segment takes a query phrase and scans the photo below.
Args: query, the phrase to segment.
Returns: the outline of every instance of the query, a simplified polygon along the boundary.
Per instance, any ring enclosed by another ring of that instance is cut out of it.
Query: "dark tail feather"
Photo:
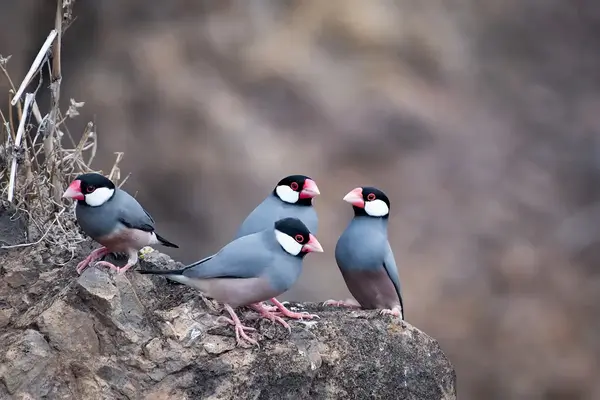
[[[165,275],[182,275],[185,269],[180,269],[178,270],[136,270],[141,274],[146,274]]]
[[[186,269],[191,268],[201,264],[213,258],[216,255],[210,255],[212,256],[205,257],[205,258],[188,265],[183,269]]]
[[[199,265],[209,260],[215,256],[212,255],[191,264],[187,266],[182,269],[176,270],[136,270],[141,274],[145,274],[166,275],[183,275],[184,271],[197,265]]]
[[[170,242],[164,238],[159,235],[155,233],[156,237],[162,245],[166,246],[167,247],[179,248],[179,246],[175,244]]]

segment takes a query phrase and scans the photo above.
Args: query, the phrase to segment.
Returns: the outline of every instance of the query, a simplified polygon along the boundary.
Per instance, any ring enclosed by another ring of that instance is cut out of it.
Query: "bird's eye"
[[[295,191],[298,190],[299,186],[297,182],[292,182],[290,185],[291,189]]]
[[[368,201],[372,201],[376,199],[376,195],[372,193],[370,193],[369,195],[368,193],[367,199]]]
[[[303,243],[302,242],[304,239],[303,235],[299,234],[295,236],[295,240],[299,243]]]
[[[86,187],[86,191],[87,193],[91,193],[96,189],[95,186],[91,185],[90,185]]]

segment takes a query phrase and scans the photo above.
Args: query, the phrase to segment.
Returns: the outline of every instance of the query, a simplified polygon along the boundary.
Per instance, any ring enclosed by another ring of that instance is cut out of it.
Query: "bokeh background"
[[[292,0],[128,1],[79,1],[74,8],[77,18],[64,37],[62,98],[86,102],[81,117],[69,123],[71,132],[81,132],[88,119],[97,122],[101,153],[95,167],[109,170],[116,150],[127,153],[120,168],[133,174],[126,186],[153,214],[163,235],[182,246],[169,254],[185,263],[214,252],[233,237],[237,226],[284,174],[303,173],[315,178],[323,193],[315,202],[320,216],[319,238],[327,253],[307,258],[303,277],[284,298],[299,300],[323,300],[348,296],[333,259],[334,243],[353,213],[340,197],[358,185],[376,185],[392,198],[390,237],[400,270],[408,321],[438,339],[457,369],[459,399],[600,399],[600,291],[599,258],[600,205],[600,3],[594,1],[524,0]],[[19,83],[52,26],[55,1],[18,0],[0,5],[0,54],[13,55],[8,68]],[[6,81],[0,78],[0,89],[6,94]]]

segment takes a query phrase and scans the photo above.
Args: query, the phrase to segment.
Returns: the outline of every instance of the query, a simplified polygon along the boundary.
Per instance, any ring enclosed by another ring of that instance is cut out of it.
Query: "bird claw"
[[[90,263],[102,257],[107,254],[108,254],[109,250],[103,247],[95,250],[90,253],[86,258],[77,265],[76,270],[79,275],[88,267]]]
[[[222,319],[227,321],[229,324],[234,325],[235,334],[236,340],[236,344],[240,347],[242,344],[242,339],[251,344],[252,345],[256,345],[259,349],[260,347],[258,342],[247,335],[244,331],[254,331],[257,329],[250,327],[244,326],[239,319],[232,308],[229,305],[225,304],[225,308],[231,316],[231,319],[223,316],[220,317],[216,320],[218,321]]]
[[[236,325],[235,321],[234,321],[231,319],[224,316],[221,316],[217,318],[216,322],[218,322],[222,320],[226,322],[229,325]],[[256,329],[255,328],[241,325],[242,329],[246,331],[256,331]]]
[[[279,316],[283,316],[289,318],[298,320],[311,319],[315,318],[317,319],[321,319],[320,315],[315,314],[311,314],[308,312],[294,312],[287,310],[287,312],[278,312],[274,313],[274,315]]]
[[[267,312],[266,311],[263,313],[261,313],[261,317],[269,319],[272,323],[278,322],[277,323],[281,324],[284,328],[288,330],[289,333],[291,333],[291,328],[289,324],[287,322],[277,315],[273,313]]]
[[[275,313],[268,310],[268,306],[266,306],[261,303],[251,304],[250,307],[259,313],[262,318],[269,319],[272,323],[276,322],[280,324],[285,328],[291,333],[291,328],[289,324],[279,316]]]
[[[266,311],[271,312],[277,312],[279,309],[275,306],[268,305],[264,303],[261,303],[262,306]]]
[[[274,315],[278,316],[282,316],[293,319],[302,320],[305,318],[308,319],[316,318],[320,319],[319,315],[313,314],[306,312],[294,312],[288,309],[280,302],[274,298],[270,300],[275,304],[275,308],[279,311]],[[274,311],[273,309],[269,311]]]
[[[100,266],[104,266],[110,268],[108,269],[114,270],[118,273],[123,273],[133,266],[133,264],[129,264],[129,263],[122,267],[118,267],[111,263],[106,261],[98,261],[95,265],[96,267]]]
[[[240,324],[234,324],[235,333],[236,337],[236,344],[240,346],[242,346],[242,339],[251,344],[251,345],[255,345],[259,348],[261,347],[260,346],[258,342],[250,337],[245,333],[245,329],[246,331],[248,327],[244,326]]]
[[[89,257],[78,263],[76,270],[76,271],[80,276],[83,271],[88,266],[91,261],[89,258]]]
[[[359,303],[349,299],[345,301],[339,301],[330,299],[322,303],[323,306],[348,307],[346,308],[359,308],[361,307]]]
[[[383,309],[378,312],[382,315],[391,315],[403,319],[403,314],[401,310],[399,308],[395,307],[392,309]]]

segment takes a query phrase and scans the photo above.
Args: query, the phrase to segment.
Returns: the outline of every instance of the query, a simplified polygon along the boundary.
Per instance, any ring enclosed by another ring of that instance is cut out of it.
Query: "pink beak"
[[[77,200],[83,200],[86,198],[85,197],[81,191],[81,181],[77,180],[74,180],[69,186],[64,193],[62,197],[65,198],[71,198]]]
[[[311,179],[306,179],[301,192],[300,191],[299,199],[313,198],[318,195],[320,195],[320,192],[315,182]]]
[[[365,202],[362,195],[362,188],[359,187],[354,189],[344,196],[343,200],[351,204],[356,207],[363,208],[364,208],[365,204]]]
[[[309,234],[309,241],[302,247],[303,251],[307,253],[312,252],[323,252],[323,249],[321,245],[316,238],[316,237],[311,234]]]

